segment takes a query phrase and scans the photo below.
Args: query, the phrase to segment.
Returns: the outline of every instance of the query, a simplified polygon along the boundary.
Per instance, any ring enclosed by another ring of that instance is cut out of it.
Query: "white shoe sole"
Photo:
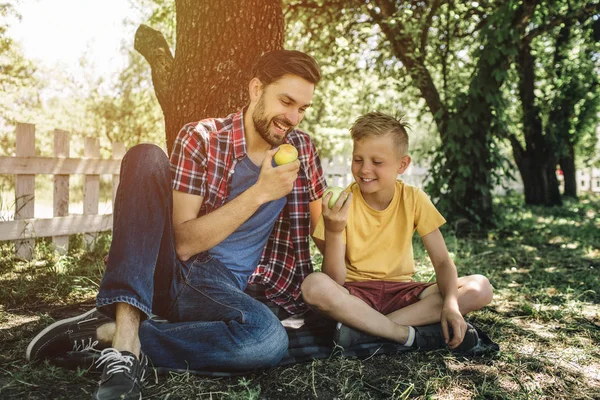
[[[32,340],[29,344],[26,351],[26,359],[29,363],[31,360],[31,353],[34,346],[39,340],[51,330],[58,326],[70,323],[80,319],[83,319],[98,310],[94,308],[87,312],[67,319],[63,319],[55,322],[47,327],[43,330],[37,335]]]

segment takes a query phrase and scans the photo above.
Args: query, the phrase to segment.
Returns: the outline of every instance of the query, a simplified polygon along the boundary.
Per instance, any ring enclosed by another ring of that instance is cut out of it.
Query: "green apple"
[[[298,158],[298,153],[297,149],[293,146],[289,144],[283,144],[279,146],[278,150],[274,155],[273,159],[277,165],[282,165],[290,163],[294,161]]]
[[[328,195],[327,194],[331,192],[332,194],[331,198],[329,199],[328,206],[331,210],[343,192],[344,192],[344,189],[340,187],[336,186],[332,186],[332,187],[327,188],[323,195],[323,199],[324,198]]]

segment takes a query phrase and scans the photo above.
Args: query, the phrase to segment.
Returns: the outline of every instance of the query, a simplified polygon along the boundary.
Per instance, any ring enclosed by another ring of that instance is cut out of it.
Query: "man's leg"
[[[97,306],[103,313],[93,310],[79,316],[56,322],[44,330],[32,340],[27,350],[27,359],[33,361],[49,358],[64,357],[71,351],[92,351],[99,347],[98,338],[102,339],[110,332],[111,341],[102,343],[104,347],[115,345],[118,349],[130,351],[137,357],[139,353],[139,340],[137,336],[139,321],[152,312],[155,293],[167,295],[172,285],[173,276],[178,268],[178,261],[175,254],[172,230],[172,198],[170,166],[167,156],[159,147],[152,145],[140,145],[130,149],[123,159],[121,167],[121,177],[114,207],[113,226],[113,236],[106,269],[97,299]],[[155,281],[161,284],[160,288],[155,288]],[[102,329],[99,333],[97,328],[102,325]],[[111,320],[118,322],[116,327]]]
[[[233,275],[224,265],[205,254],[201,254],[188,267],[181,282],[179,294],[168,311],[167,318],[176,322],[160,323],[153,321],[146,321],[141,325],[140,334],[143,351],[150,356],[155,366],[179,369],[230,371],[235,370],[252,370],[276,365],[286,353],[288,345],[287,333],[278,319],[267,306],[240,290]]]

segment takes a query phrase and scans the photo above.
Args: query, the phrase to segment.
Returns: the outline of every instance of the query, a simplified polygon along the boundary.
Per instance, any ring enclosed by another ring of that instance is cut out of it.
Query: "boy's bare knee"
[[[482,308],[489,304],[492,300],[493,296],[493,288],[488,278],[483,275],[472,275],[471,292],[474,298],[474,306],[478,309]]]
[[[305,302],[312,307],[321,308],[326,304],[330,293],[332,293],[334,283],[326,274],[319,272],[314,272],[305,278],[301,286],[302,295]]]

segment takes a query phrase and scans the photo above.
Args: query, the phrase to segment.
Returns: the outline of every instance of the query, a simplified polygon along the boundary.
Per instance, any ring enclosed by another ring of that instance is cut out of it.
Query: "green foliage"
[[[29,60],[25,58],[19,45],[7,35],[7,30],[10,24],[18,22],[19,16],[13,6],[8,3],[0,3],[0,93],[3,93],[0,97],[0,154],[7,156],[14,147],[7,135],[12,132],[14,125],[17,121],[25,122],[23,112],[33,113],[35,109],[39,109],[41,103],[38,92],[42,87],[41,80],[37,72],[36,66]]]
[[[390,49],[383,45],[384,38],[379,27],[370,21],[364,8],[359,4],[340,1],[323,2],[315,1],[291,1],[285,1],[286,31],[286,47],[305,51],[315,57],[321,66],[322,79],[315,92],[313,103],[302,124],[303,129],[313,134],[321,155],[326,157],[332,154],[347,154],[352,150],[348,132],[350,127],[360,115],[376,110],[395,115],[401,112],[406,113],[413,127],[411,134],[411,151],[432,146],[435,140],[431,131],[431,117],[422,111],[423,105],[418,103],[418,95],[401,63],[391,55]]]

